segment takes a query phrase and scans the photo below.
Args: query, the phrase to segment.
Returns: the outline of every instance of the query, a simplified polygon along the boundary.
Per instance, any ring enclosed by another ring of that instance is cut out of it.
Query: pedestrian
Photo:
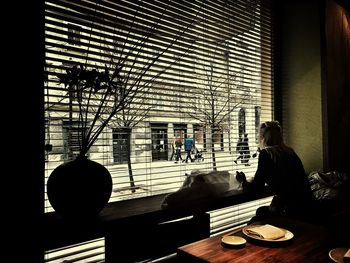
[[[176,148],[176,138],[174,138],[171,143],[171,145],[172,151],[171,156],[169,160],[170,161],[172,161],[175,156]]]
[[[240,134],[236,145],[236,153],[240,154],[239,155],[234,161],[237,165],[237,163],[239,159],[243,159],[243,151],[241,149],[243,140],[242,139],[241,135]]]
[[[250,157],[251,157],[250,153],[249,144],[248,134],[246,133],[245,132],[244,136],[241,149],[242,151],[243,157],[241,161],[241,162],[245,164],[245,166],[250,166],[249,161]]]
[[[184,145],[186,153],[186,157],[185,162],[187,163],[189,158],[190,159],[192,163],[194,160],[191,156],[191,152],[194,147],[194,143],[193,138],[191,138],[190,134],[185,140]]]
[[[236,152],[240,154],[239,155],[234,162],[237,163],[239,159],[241,159],[241,163],[243,163],[247,166],[251,165],[249,164],[250,154],[248,137],[248,133],[244,133],[244,139],[240,134],[236,147]]]
[[[163,146],[159,144],[156,145],[156,149],[157,159],[160,160],[161,158],[161,153],[163,150]]]
[[[240,154],[239,155],[234,161],[237,165],[238,160],[241,159],[241,163],[243,163],[247,166],[251,165],[248,163],[251,156],[250,155],[249,143],[248,139],[248,135],[246,132],[243,139],[240,135],[236,146],[236,152]]]
[[[182,142],[181,138],[177,138],[175,141],[175,149],[176,147],[175,154],[175,163],[178,163],[179,160],[183,160],[181,154]]]

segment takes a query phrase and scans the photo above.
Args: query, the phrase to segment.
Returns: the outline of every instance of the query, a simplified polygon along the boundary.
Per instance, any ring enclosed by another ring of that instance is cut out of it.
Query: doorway
[[[167,160],[168,158],[168,144],[167,125],[165,124],[152,124],[151,126],[152,150],[152,161]]]

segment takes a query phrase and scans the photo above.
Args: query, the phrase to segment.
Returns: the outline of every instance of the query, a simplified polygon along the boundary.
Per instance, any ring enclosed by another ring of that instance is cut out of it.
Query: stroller
[[[198,162],[200,161],[204,161],[204,158],[201,151],[196,148],[195,147],[194,160]]]

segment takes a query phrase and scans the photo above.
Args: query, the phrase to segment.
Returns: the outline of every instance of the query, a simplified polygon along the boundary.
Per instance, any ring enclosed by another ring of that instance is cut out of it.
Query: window
[[[113,159],[114,163],[118,164],[122,164],[127,162],[128,158],[128,154],[130,150],[130,133],[131,132],[126,129],[122,129],[117,128],[113,129]]]
[[[63,160],[67,161],[68,160],[74,159],[79,153],[80,147],[78,137],[78,132],[79,124],[75,121],[63,121],[62,125],[63,145]]]
[[[69,24],[67,25],[68,29],[67,36],[68,41],[67,42],[72,45],[80,45],[80,37],[81,27],[73,24]]]
[[[257,148],[256,133],[257,123],[272,119],[272,35],[268,0],[191,1],[160,0],[152,1],[103,1],[85,0],[79,1],[45,0],[45,20],[46,65],[45,69],[48,79],[45,95],[47,125],[46,141],[52,145],[52,150],[46,152],[46,178],[58,164],[73,158],[77,146],[74,137],[74,125],[67,126],[66,120],[75,119],[77,111],[63,85],[59,85],[56,75],[66,70],[68,65],[83,63],[88,67],[102,70],[106,66],[122,64],[121,74],[128,80],[128,85],[144,85],[143,92],[136,95],[136,101],[124,111],[118,113],[90,150],[88,157],[103,164],[111,171],[114,187],[110,202],[175,191],[183,184],[184,174],[196,169],[211,170],[229,170],[233,175],[237,169],[244,171],[248,177],[254,176],[258,158],[252,158],[249,166],[233,163],[238,154],[233,150],[240,134],[248,133],[251,148]],[[205,161],[185,164],[169,161],[172,153],[172,136],[185,138],[188,134],[203,151]],[[128,162],[132,172],[134,188],[130,187]],[[51,211],[50,203],[46,202],[46,211]]]
[[[194,125],[194,129],[195,137],[194,135],[195,143],[196,148],[200,150],[201,151],[205,150],[206,146],[205,145],[205,131],[201,125]]]
[[[152,150],[152,161],[168,160],[168,135],[167,124],[161,123],[157,124],[151,124]]]

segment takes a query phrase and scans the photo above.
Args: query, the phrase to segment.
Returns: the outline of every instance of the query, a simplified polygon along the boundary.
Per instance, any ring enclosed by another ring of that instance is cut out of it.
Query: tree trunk
[[[213,171],[217,171],[216,163],[215,148],[215,142],[214,140],[215,130],[213,127],[211,130],[211,143],[212,159],[213,167]]]
[[[131,191],[133,194],[136,190],[135,187],[135,183],[134,181],[132,169],[131,156],[131,147],[130,149],[131,143],[131,129],[130,129],[126,132],[128,132],[127,137],[127,150],[128,162],[127,160],[128,166],[128,171],[130,183]]]

